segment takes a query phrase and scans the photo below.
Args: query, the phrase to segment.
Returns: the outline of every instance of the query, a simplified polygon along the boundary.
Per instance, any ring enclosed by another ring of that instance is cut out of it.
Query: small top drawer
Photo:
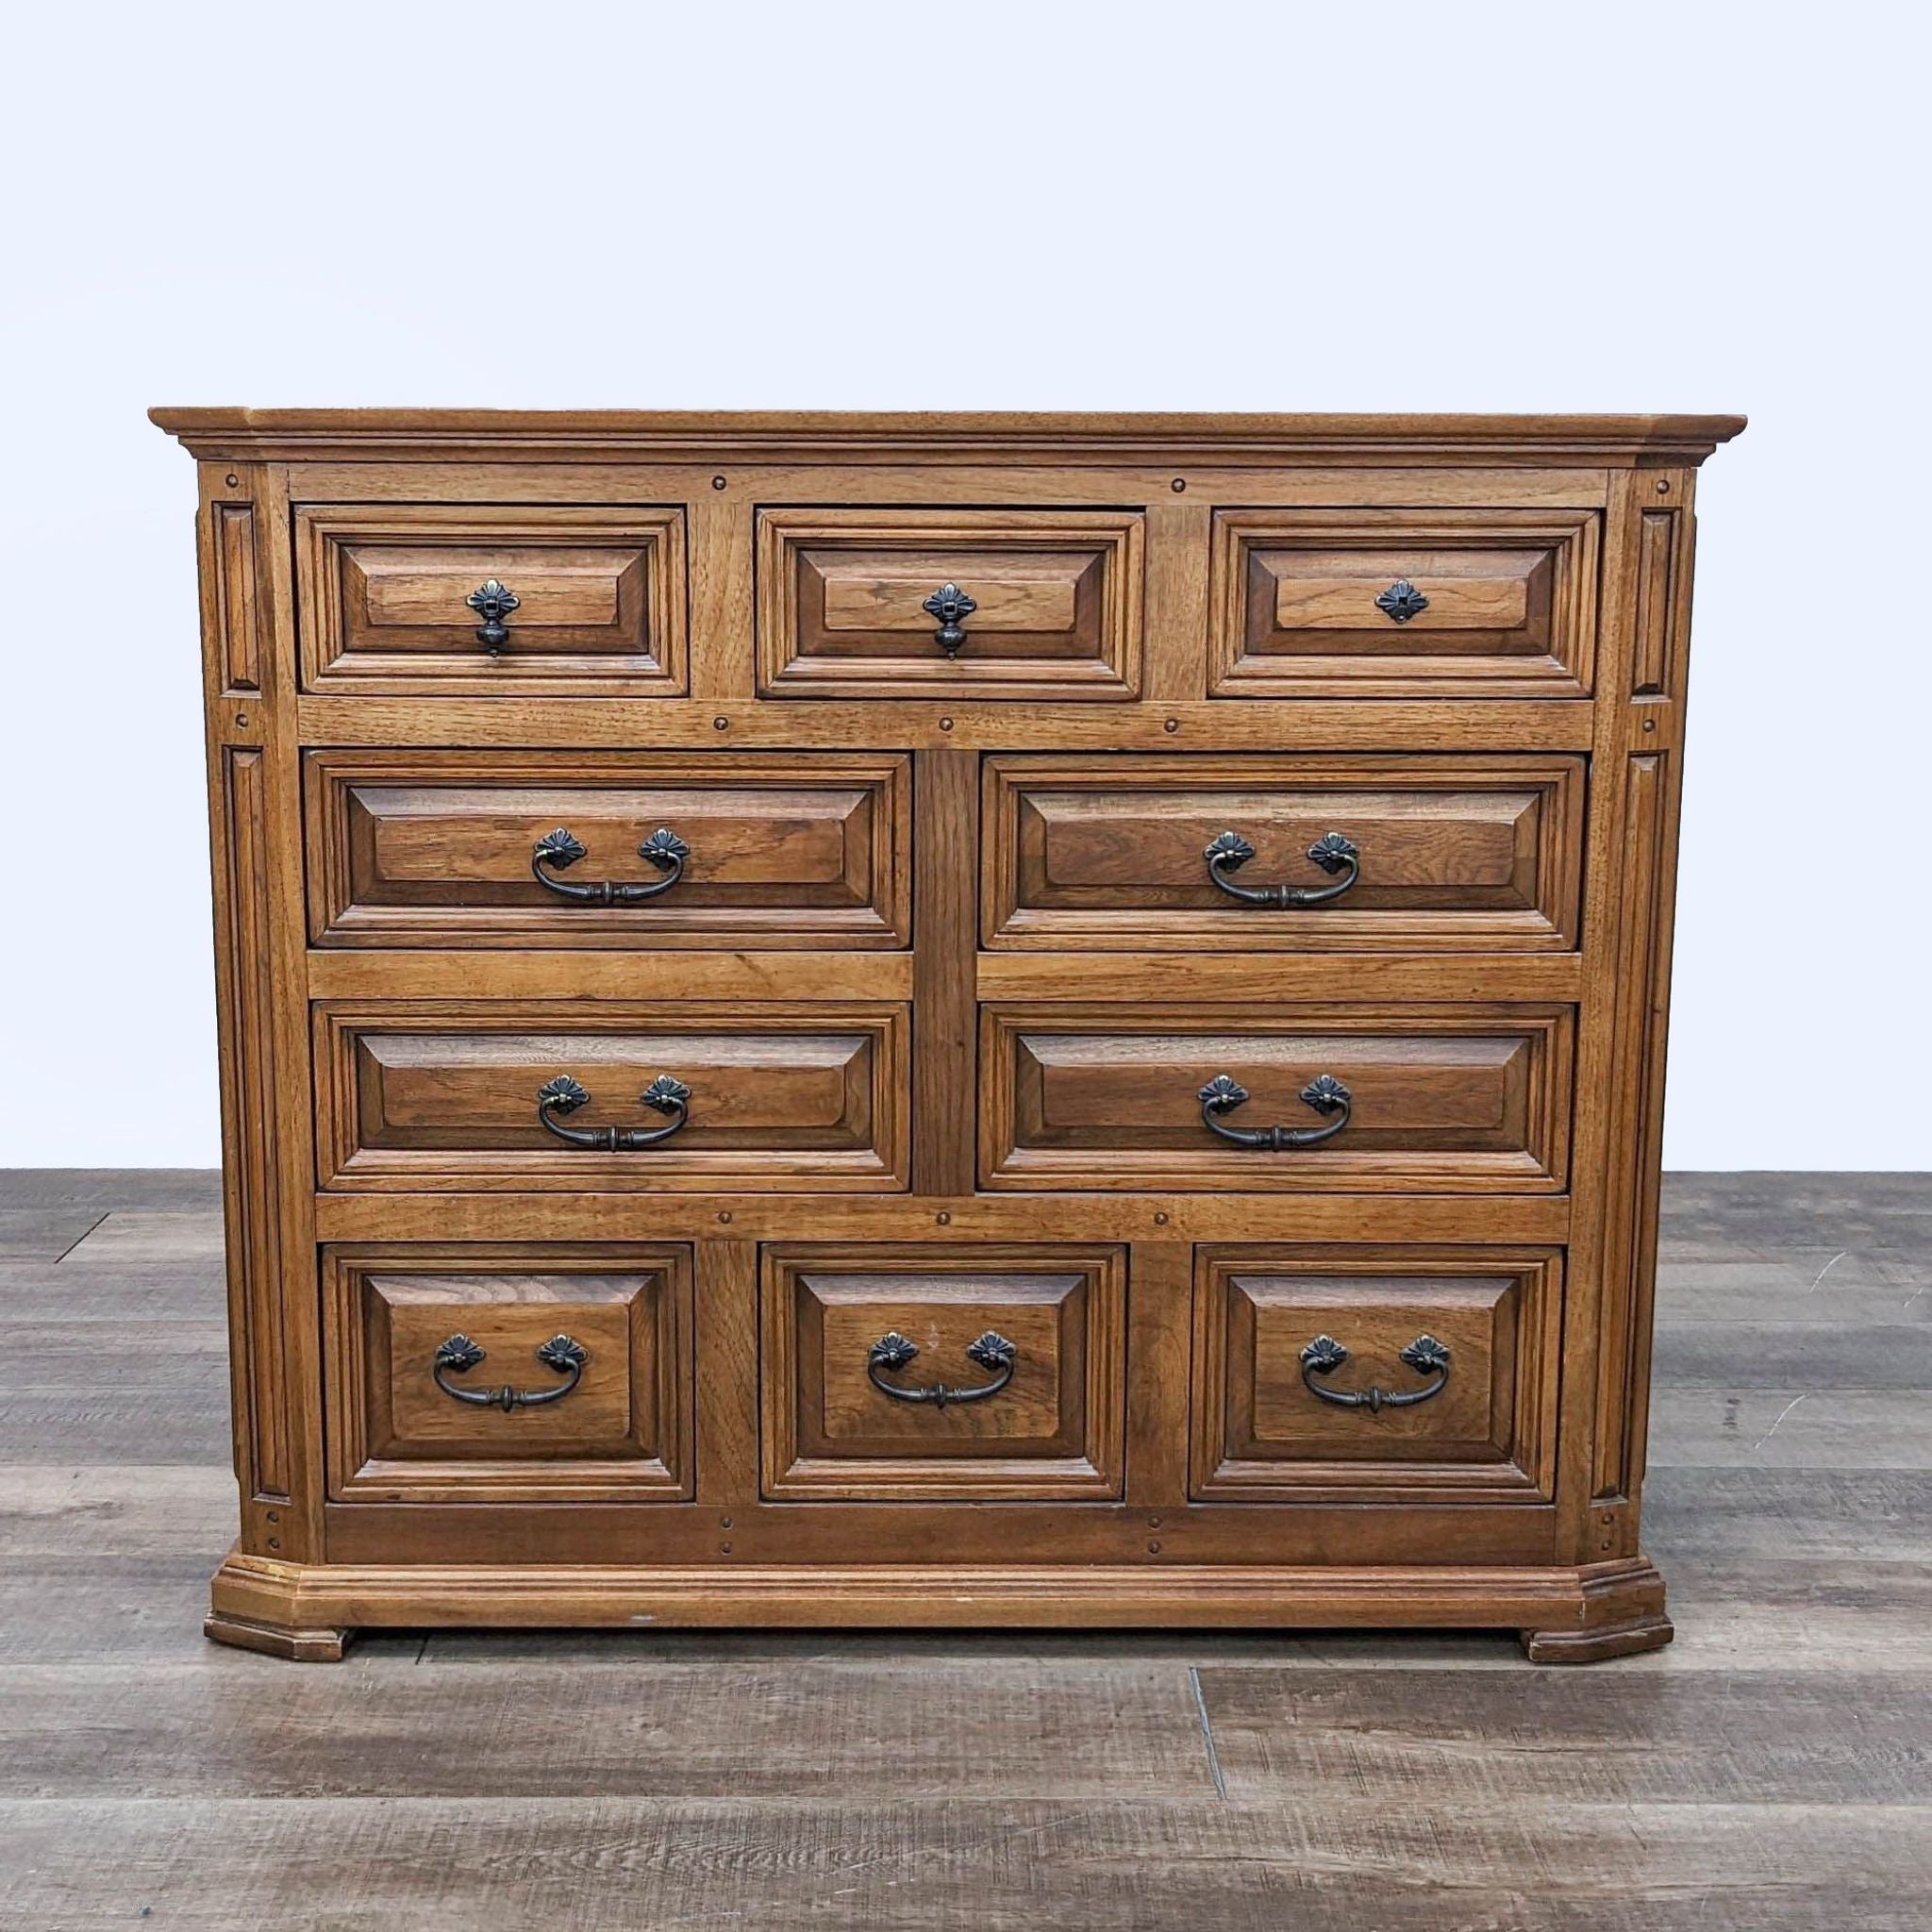
[[[1510,698],[1583,696],[1591,689],[1598,573],[1598,512],[1591,509],[1220,509],[1213,524],[1210,691],[1220,697]]]
[[[1407,754],[1372,756],[1130,757],[997,756],[985,765],[984,929],[989,947],[1257,950],[1559,950],[1576,945],[1585,767],[1580,758],[1504,754],[1471,757]]]
[[[1129,699],[1139,692],[1141,653],[1142,515],[1125,510],[824,508],[772,508],[758,512],[758,679],[764,694],[776,697]]]
[[[584,506],[349,505],[298,506],[295,520],[303,687],[317,693],[407,695],[675,695],[687,689],[684,514],[681,508]]]

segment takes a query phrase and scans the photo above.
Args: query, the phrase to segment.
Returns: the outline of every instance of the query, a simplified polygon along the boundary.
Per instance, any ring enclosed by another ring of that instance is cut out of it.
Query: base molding
[[[1541,1568],[1192,1566],[1098,1567],[784,1566],[739,1569],[561,1566],[303,1565],[233,1551],[213,1578],[207,1635],[217,1641],[298,1659],[333,1660],[358,1627],[953,1627],[1495,1628],[1518,1630],[1532,1661],[1586,1661],[1669,1641],[1661,1576],[1646,1558]]]
[[[1531,1662],[1541,1664],[1568,1664],[1590,1663],[1662,1647],[1674,1639],[1674,1626],[1668,1618],[1661,1614],[1635,1619],[1621,1624],[1589,1630],[1524,1630],[1518,1633],[1525,1655]]]
[[[291,1660],[303,1661],[339,1661],[355,1634],[354,1630],[337,1627],[308,1628],[269,1624],[212,1611],[204,1621],[204,1634],[214,1641]]]

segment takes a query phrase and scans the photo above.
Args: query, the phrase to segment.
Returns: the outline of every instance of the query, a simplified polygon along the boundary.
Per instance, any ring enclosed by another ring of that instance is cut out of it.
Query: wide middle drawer
[[[696,1003],[421,1001],[321,1002],[314,1008],[318,1181],[327,1189],[545,1190],[683,1191],[892,1191],[907,1186],[908,1008],[892,1003],[718,1005]]]
[[[988,946],[1253,950],[1562,950],[1575,946],[1586,764],[1574,756],[1252,756],[993,757],[985,764],[983,924]]]
[[[310,752],[305,762],[309,938],[318,946],[903,948],[909,941],[910,765],[905,755],[577,752],[332,749]]]
[[[1041,1004],[992,1005],[982,1008],[981,1183],[995,1190],[1176,1190],[1234,1192],[1284,1191],[1549,1193],[1562,1191],[1567,1173],[1574,1009],[1518,1003],[1448,1006],[1257,1006],[1237,1010]]]

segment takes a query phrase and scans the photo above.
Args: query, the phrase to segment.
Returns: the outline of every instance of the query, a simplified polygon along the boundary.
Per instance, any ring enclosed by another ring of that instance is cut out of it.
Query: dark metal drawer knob
[[[949,1403],[975,1402],[995,1394],[1008,1386],[1013,1374],[1017,1353],[1015,1344],[990,1329],[968,1346],[965,1352],[977,1365],[991,1373],[992,1379],[975,1387],[957,1387],[941,1383],[922,1388],[905,1388],[884,1380],[884,1374],[904,1370],[921,1352],[908,1339],[893,1330],[877,1340],[868,1352],[868,1377],[882,1393],[897,1401],[934,1405],[941,1409]]]
[[[472,592],[465,601],[482,621],[475,630],[476,639],[493,657],[509,641],[509,632],[504,620],[520,608],[520,597],[493,577]]]
[[[1375,598],[1375,605],[1397,625],[1406,623],[1428,608],[1430,600],[1408,580],[1403,579],[1394,582]]]
[[[586,848],[567,828],[558,827],[536,841],[530,868],[538,882],[555,894],[575,903],[606,907],[640,904],[669,891],[682,877],[690,847],[669,828],[659,827],[640,844],[637,851],[646,861],[667,874],[659,880],[633,883],[563,881],[555,875],[586,858]]]
[[[1331,830],[1306,849],[1308,859],[1329,875],[1345,874],[1327,887],[1299,887],[1284,884],[1269,887],[1249,887],[1237,884],[1227,875],[1242,867],[1257,855],[1254,846],[1233,830],[1223,830],[1203,851],[1211,881],[1224,892],[1243,903],[1277,908],[1308,907],[1334,901],[1350,889],[1359,876],[1359,848],[1341,835]]]
[[[1451,1358],[1448,1347],[1425,1333],[1400,1351],[1400,1359],[1419,1374],[1435,1377],[1424,1386],[1411,1391],[1390,1391],[1374,1385],[1363,1391],[1340,1391],[1316,1378],[1329,1376],[1351,1357],[1349,1350],[1324,1333],[1302,1349],[1300,1359],[1304,1383],[1319,1398],[1334,1405],[1377,1412],[1386,1407],[1405,1407],[1422,1403],[1440,1393],[1450,1374]]]
[[[976,601],[952,582],[947,582],[924,600],[922,607],[939,625],[935,640],[950,658],[956,656],[967,640],[961,622],[977,609]]]
[[[558,1334],[533,1351],[541,1363],[567,1378],[549,1388],[521,1390],[507,1384],[494,1390],[453,1385],[446,1376],[464,1374],[486,1359],[486,1351],[464,1333],[456,1333],[441,1343],[433,1358],[432,1374],[437,1386],[454,1400],[469,1405],[498,1407],[507,1413],[521,1407],[533,1407],[558,1401],[576,1388],[590,1356],[586,1348],[565,1334]]]
[[[669,1075],[658,1075],[640,1096],[641,1104],[658,1112],[674,1116],[664,1126],[652,1129],[591,1128],[563,1126],[561,1120],[590,1103],[591,1093],[570,1074],[556,1076],[538,1091],[537,1104],[538,1120],[551,1134],[572,1145],[602,1152],[634,1151],[666,1141],[688,1123],[691,1089]]]
[[[1275,1151],[1307,1147],[1331,1140],[1349,1124],[1353,1098],[1345,1085],[1329,1074],[1320,1074],[1302,1090],[1299,1098],[1321,1116],[1337,1116],[1324,1126],[1309,1128],[1270,1127],[1247,1130],[1224,1125],[1220,1116],[1248,1102],[1249,1092],[1226,1074],[1219,1074],[1199,1090],[1204,1123],[1222,1140],[1241,1147]]]

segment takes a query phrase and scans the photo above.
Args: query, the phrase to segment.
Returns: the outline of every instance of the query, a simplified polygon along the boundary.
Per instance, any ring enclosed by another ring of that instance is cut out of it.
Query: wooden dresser
[[[1537,1661],[1587,1660],[1667,1641],[1662,1584],[1638,1540],[1696,467],[1740,418],[531,413],[157,409],[197,459],[241,1539],[213,1581],[210,1636],[295,1658],[335,1657],[357,1626],[605,1624],[1465,1625],[1516,1628]]]

